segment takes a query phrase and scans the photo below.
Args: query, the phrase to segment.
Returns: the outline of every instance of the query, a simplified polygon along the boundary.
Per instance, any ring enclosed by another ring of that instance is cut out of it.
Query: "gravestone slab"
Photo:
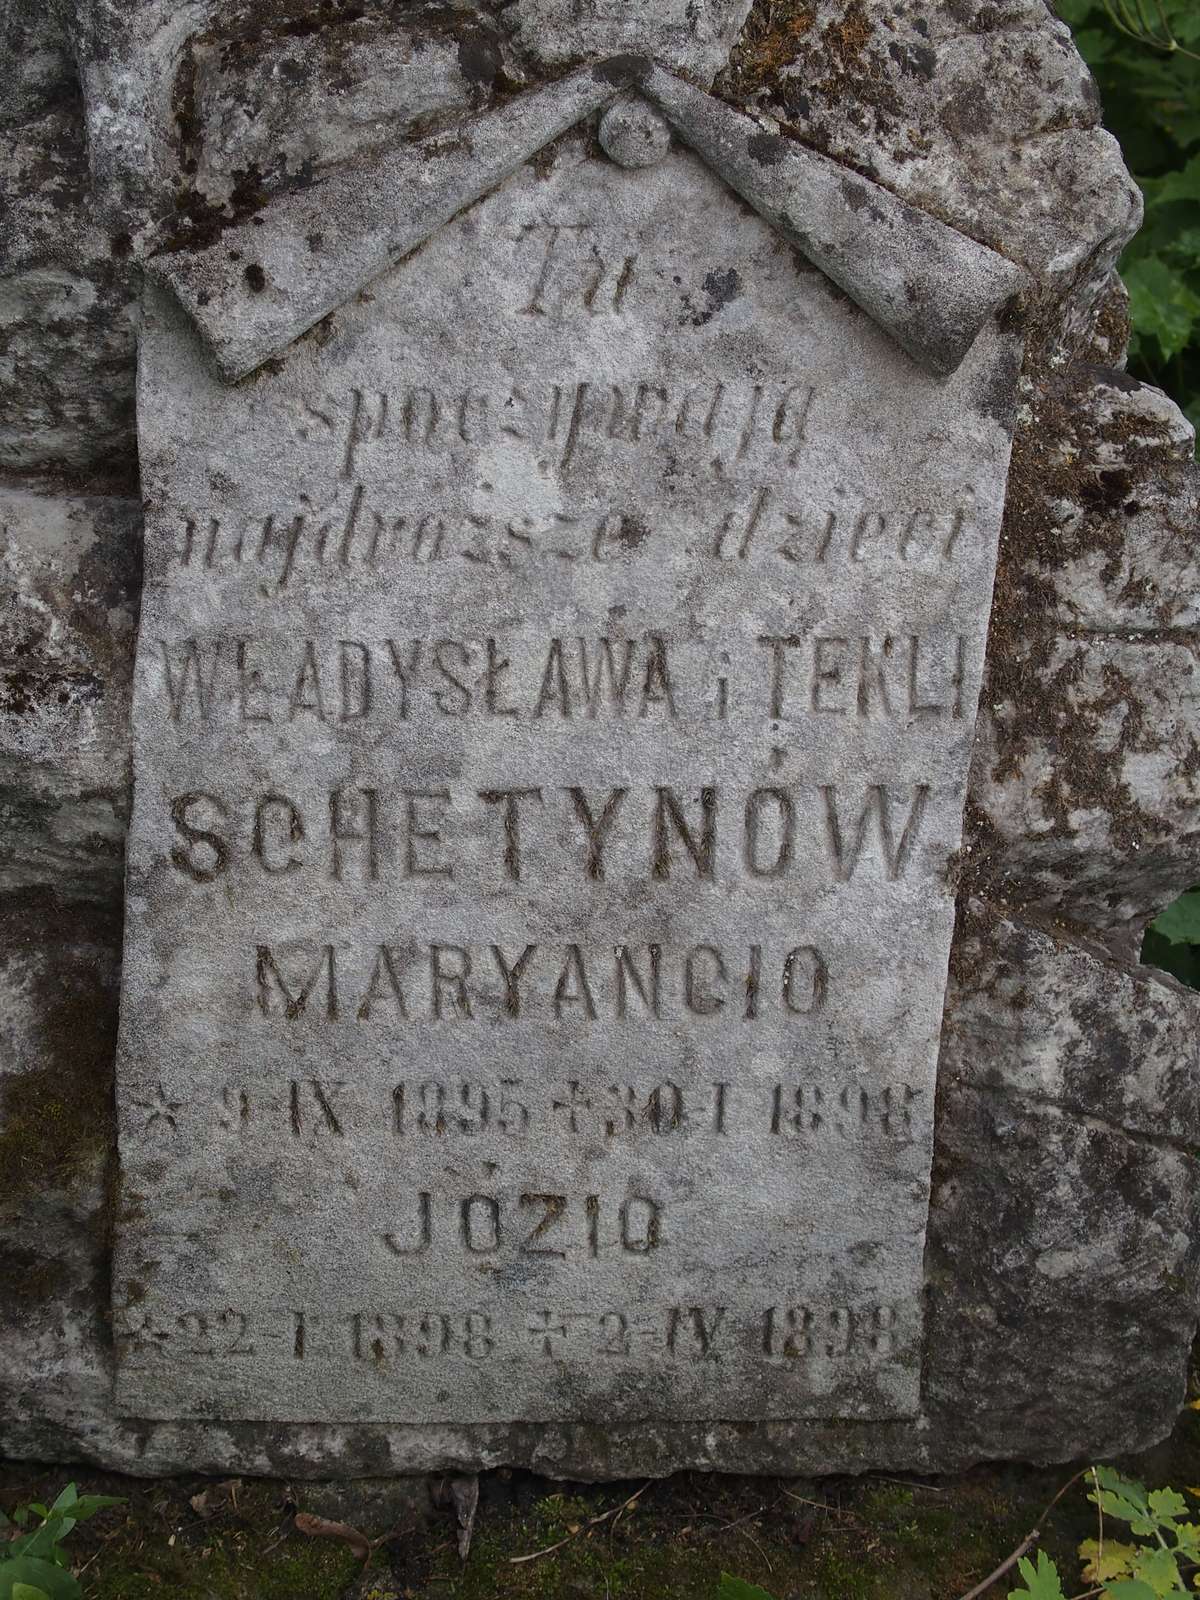
[[[912,1417],[917,1411],[935,1078],[962,817],[1008,457],[1015,338],[990,322],[948,376],[925,370],[687,148],[628,170],[568,134],[251,376],[229,383],[178,301],[160,287],[147,300],[138,383],[147,562],[134,706],[135,782],[118,1089],[124,1190],[114,1280],[120,1414],[151,1419],[414,1422]]]

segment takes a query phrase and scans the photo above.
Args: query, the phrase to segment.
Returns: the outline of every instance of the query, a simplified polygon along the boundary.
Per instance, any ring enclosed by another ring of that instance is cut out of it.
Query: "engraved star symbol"
[[[148,1133],[158,1125],[173,1132],[177,1130],[177,1115],[182,1107],[182,1102],[170,1100],[166,1094],[163,1086],[160,1082],[156,1087],[154,1099],[133,1102],[137,1109],[147,1114],[143,1130]]]

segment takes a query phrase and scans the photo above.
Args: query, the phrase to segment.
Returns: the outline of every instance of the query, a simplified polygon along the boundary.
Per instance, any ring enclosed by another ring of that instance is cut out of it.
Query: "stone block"
[[[1060,918],[1094,932],[1135,958],[1144,924],[1193,881],[1200,824],[1200,757],[1193,710],[1200,688],[1194,640],[1092,635],[1032,635],[1015,647],[1012,675],[1002,686],[992,682],[975,755],[972,789],[978,824],[968,856],[968,883],[988,882],[991,894],[1044,916]]]
[[[131,499],[63,494],[47,483],[0,486],[0,556],[7,592],[0,624],[0,885],[8,889],[48,885],[65,894],[113,899],[120,891],[130,763],[129,703],[140,572],[140,505]]]
[[[410,7],[401,20],[382,13],[352,13],[341,25],[315,30],[300,30],[286,14],[273,19],[251,11],[239,30],[222,14],[219,30],[190,39],[176,90],[186,107],[185,166],[196,189],[212,204],[238,203],[312,178],[333,164],[367,153],[412,132],[427,132],[451,114],[487,103],[505,72],[502,38],[485,15],[459,7],[448,24],[444,6]]]
[[[1119,252],[1141,221],[1141,195],[1125,170],[1116,140],[1100,127],[1099,93],[1071,42],[1068,28],[1039,0],[928,6],[872,0],[850,6],[839,0],[792,8],[758,0],[722,83],[725,90],[841,162],[846,162],[1029,269],[1037,281],[1052,342],[1072,347],[1090,335]]]
[[[1125,968],[1108,956],[976,907],[956,946],[943,1042],[933,1223],[927,1269],[931,1295],[927,1401],[944,1435],[978,1459],[1014,1450],[1035,1460],[1102,1455],[1149,1444],[1167,1433],[1182,1402],[1197,1298],[1197,1195],[1195,1182],[1200,998],[1159,974]]]
[[[117,1020],[120,914],[64,903],[45,891],[0,894],[0,1271],[5,1285],[0,1314],[0,1452],[49,1460],[88,1454],[90,1438],[104,1433],[111,1384],[108,1356],[111,1334],[104,1301],[112,1218],[113,1148],[113,1051]]]

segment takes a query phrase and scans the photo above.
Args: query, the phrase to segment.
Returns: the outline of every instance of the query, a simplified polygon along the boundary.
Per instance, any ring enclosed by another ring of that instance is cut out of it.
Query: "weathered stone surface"
[[[140,581],[140,505],[127,499],[61,495],[44,484],[0,488],[0,565],[6,590],[0,629],[0,889],[43,886],[112,901],[121,891],[123,848],[129,793],[129,708],[137,598]]]
[[[196,188],[210,201],[224,204],[239,197],[248,186],[270,191],[311,177],[334,162],[358,156],[409,133],[427,131],[450,113],[484,105],[506,72],[502,37],[487,17],[459,7],[448,20],[444,5],[409,8],[400,19],[384,13],[352,13],[338,26],[307,32],[286,16],[251,14],[242,33],[229,29],[227,16],[215,17],[222,29],[191,39],[179,80],[187,105],[187,145],[183,161]]]
[[[988,722],[981,726],[972,796],[987,821],[984,863],[1004,873],[1013,902],[1067,919],[1115,940],[1135,956],[1144,924],[1191,882],[1200,832],[1200,757],[1194,709],[1200,698],[1196,639],[1148,640],[1082,635],[1035,638],[1016,656],[1025,677],[1039,683],[1037,700],[988,697]]]
[[[120,927],[116,916],[62,903],[46,892],[0,893],[0,1272],[5,1286],[0,1308],[0,1452],[51,1458],[67,1449],[87,1453],[89,1438],[104,1433],[111,1393],[105,1296],[109,1223],[109,1184],[114,1174],[112,1066],[116,1030]]]
[[[1197,1297],[1197,1108],[1199,999],[1161,975],[1126,970],[1108,958],[976,908],[956,943],[939,1081],[942,1101],[929,1265],[931,1283],[929,1405],[952,1423],[967,1454],[994,1454],[1010,1445],[1035,1458],[1083,1456],[1151,1443],[1168,1431],[1182,1401]]]
[[[1103,369],[1065,368],[1024,380],[1012,474],[971,794],[978,824],[970,841],[971,875],[982,891],[1096,933],[1130,960],[1136,959],[1144,924],[1192,882],[1200,814],[1200,749],[1196,735],[1196,608],[1200,590],[1195,534],[1200,474],[1191,460],[1192,428],[1165,395]]]
[[[924,373],[689,154],[628,172],[569,141],[462,217],[243,389],[216,377],[176,305],[150,301],[142,351],[141,460],[149,511],[120,1079],[126,1207],[116,1277],[121,1411],[140,1417],[457,1422],[914,1414],[933,1067],[953,904],[945,867],[956,847],[1012,412],[1014,341],[988,326],[950,381]],[[863,955],[872,946],[911,951],[903,971]]]
[[[133,331],[127,238],[98,226],[89,194],[83,106],[66,28],[55,9],[29,0],[6,8],[0,27],[0,63],[6,89],[0,107],[0,185],[5,197],[4,235],[0,248],[0,467],[25,471],[46,468],[89,469],[128,474],[133,452]]]
[[[982,1456],[1101,1454],[1152,1441],[1170,1426],[1195,1312],[1193,1139],[1195,1002],[1168,983],[1131,973],[1140,922],[1194,877],[1190,728],[1176,680],[1189,681],[1196,607],[1196,479],[1183,420],[1164,398],[1085,364],[1122,360],[1125,300],[1110,266],[1137,217],[1137,200],[1064,33],[1040,3],[794,6],[758,4],[721,92],[759,115],[765,154],[776,136],[830,155],[1020,264],[1033,279],[1022,310],[1029,346],[976,772],[964,882],[1057,929],[1054,939],[1017,922],[970,923],[959,936],[947,1009],[925,1280],[929,1301],[922,1408],[915,1418],[853,1422],[345,1425],[119,1421],[112,1410],[113,1349],[98,1303],[108,1271],[98,1143],[50,1173],[51,1182],[0,1199],[0,1244],[24,1293],[5,1302],[0,1450],[35,1457],[78,1456],[143,1472],[191,1469],[323,1476],[516,1463],[582,1476],[661,1471],[670,1465],[791,1471],[959,1465]],[[3,462],[125,473],[131,447],[130,257],[163,238],[213,239],[235,216],[260,235],[272,216],[266,197],[353,158],[365,165],[392,139],[473,120],[492,97],[617,49],[640,51],[703,80],[720,55],[687,39],[674,6],[610,16],[555,17],[553,38],[537,32],[547,0],[506,8],[498,29],[468,6],[391,10],[368,1],[350,22],[305,6],[85,0],[61,13],[18,3],[7,11],[6,196]],[[114,929],[62,904],[64,895],[116,898],[127,743],[120,726],[128,633],[121,601],[110,655],[100,593],[74,527],[24,509],[6,557],[24,598],[2,614],[10,713],[15,672],[30,671],[27,718],[8,716],[3,882],[5,1061],[22,1067],[0,1092],[0,1160],[24,1150],[29,1106],[90,1100],[74,1071],[110,1052]],[[1065,923],[1104,940],[1120,961],[1059,940]],[[236,267],[238,322],[258,299],[243,275],[253,250]],[[702,295],[689,314],[728,318],[731,308]],[[738,8],[705,14],[720,31]]]
[[[1157,635],[1164,630],[1194,629],[1200,616],[1200,556],[1196,542],[1200,480],[1194,461],[1194,432],[1181,411],[1161,391],[1132,381],[1121,372],[1080,363],[1023,378],[1019,386],[1018,443],[1010,504],[1010,533],[1005,542],[1007,590],[997,621],[1004,626],[1008,611],[1020,610],[1022,628]]]
[[[913,0],[821,0],[801,6],[758,0],[722,85],[729,95],[752,104],[804,142],[854,167],[1029,269],[1053,326],[1052,340],[1070,344],[1089,336],[1118,255],[1141,219],[1141,197],[1125,169],[1117,142],[1100,127],[1100,97],[1063,24],[1041,0],[977,0],[932,6]]]
[[[659,0],[654,6],[629,5],[620,0],[601,0],[583,7],[572,0],[513,0],[501,14],[527,58],[544,67],[554,68],[584,60],[627,54],[649,57],[707,85],[725,64],[750,9],[751,0]]]

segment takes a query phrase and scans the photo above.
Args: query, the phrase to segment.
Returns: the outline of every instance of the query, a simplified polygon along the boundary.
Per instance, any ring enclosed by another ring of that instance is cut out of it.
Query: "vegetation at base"
[[[1056,0],[1057,10],[1073,29],[1076,43],[1100,85],[1106,126],[1116,135],[1147,202],[1145,225],[1123,255],[1120,270],[1129,292],[1133,331],[1129,367],[1132,376],[1169,392],[1195,424],[1200,424],[1200,7],[1195,0]]]
[[[1035,1525],[1043,1537],[1024,1553],[1036,1575],[1038,1551],[1063,1575],[1080,1573],[1080,1542],[1097,1538],[1097,1507],[1086,1500],[1087,1481],[1073,1484],[1046,1518],[1046,1506],[1070,1478],[1071,1468],[998,1465],[940,1478],[731,1478],[689,1473],[647,1484],[563,1485],[516,1471],[484,1474],[469,1558],[460,1561],[456,1517],[450,1506],[418,1517],[411,1489],[397,1502],[381,1502],[347,1482],[343,1490],[260,1480],[133,1480],[80,1471],[79,1494],[121,1495],[124,1503],[76,1530],[69,1544],[82,1600],[425,1600],[822,1600],[958,1600],[1017,1551]],[[1169,1443],[1119,1466],[1145,1483],[1200,1484],[1200,1413],[1187,1410]],[[306,1537],[296,1530],[296,1514],[317,1506],[378,1538],[365,1573],[360,1553],[338,1538]],[[0,1464],[0,1505],[50,1499],[62,1478],[53,1468]],[[987,1598],[1030,1600],[1013,1563]],[[1105,1510],[1105,1541],[1145,1542]]]
[[[1200,886],[1195,886],[1173,902],[1147,927],[1142,950],[1142,962],[1166,971],[1193,988],[1200,989]]]
[[[18,1506],[9,1517],[0,1512],[0,1536],[5,1542],[0,1548],[0,1600],[80,1600],[84,1592],[69,1566],[70,1558],[62,1545],[74,1528],[106,1509],[121,1504],[120,1498],[102,1495],[79,1496],[75,1483],[69,1483],[49,1506],[36,1501]]]
[[[1084,1540],[1079,1547],[1082,1589],[1072,1600],[1095,1597],[1099,1600],[1189,1600],[1188,1577],[1200,1564],[1200,1525],[1188,1518],[1189,1506],[1185,1497],[1169,1487],[1148,1492],[1141,1483],[1109,1467],[1096,1466],[1086,1474],[1093,1486],[1087,1498],[1098,1508],[1097,1537]],[[1035,1561],[1023,1556],[1018,1563],[1022,1586],[1009,1592],[1008,1600],[1067,1600],[1059,1569],[1053,1560],[1040,1550]],[[1113,1536],[1114,1524],[1125,1524],[1136,1542],[1131,1543]],[[1200,1499],[1200,1489],[1190,1492]]]

